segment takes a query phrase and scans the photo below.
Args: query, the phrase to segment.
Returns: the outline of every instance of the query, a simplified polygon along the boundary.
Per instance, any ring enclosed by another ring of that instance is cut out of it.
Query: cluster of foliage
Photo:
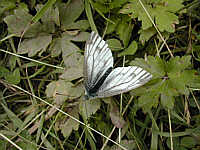
[[[137,149],[164,149],[185,150],[189,149],[196,150],[200,148],[200,98],[199,94],[200,84],[199,68],[200,62],[200,27],[199,23],[200,17],[199,13],[200,4],[199,0],[192,1],[188,0],[125,0],[50,0],[46,1],[38,0],[23,1],[19,0],[1,0],[0,5],[0,111],[1,124],[0,129],[0,149],[25,149],[29,150],[42,149],[101,149],[120,149],[120,147],[112,142],[107,143],[105,138],[92,130],[93,128],[106,136],[114,134],[110,138],[114,141],[120,141],[121,148],[132,150]],[[88,38],[92,30],[97,32],[104,37],[113,53],[115,66],[130,65],[139,66],[150,72],[153,76],[152,80],[144,86],[124,94],[120,104],[120,96],[95,100],[83,101],[84,90],[83,85],[83,55],[85,42]],[[121,135],[118,131],[113,129],[121,128]],[[17,145],[11,144],[11,140]]]

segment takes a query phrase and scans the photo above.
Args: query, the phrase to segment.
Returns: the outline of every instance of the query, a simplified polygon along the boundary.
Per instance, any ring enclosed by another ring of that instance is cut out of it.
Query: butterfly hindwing
[[[111,50],[108,48],[108,44],[97,34],[98,33],[92,32],[90,37],[86,44],[85,48],[85,52],[84,57],[85,57],[84,64],[84,70],[85,84],[86,88],[91,89],[97,84],[100,79],[101,79],[108,69],[113,67],[113,59]]]
[[[119,94],[136,88],[143,85],[144,84],[149,81],[152,77],[152,75],[143,69],[139,67],[134,66],[130,66],[128,67],[119,67],[113,70],[108,76],[102,85],[99,89],[97,93],[97,97],[107,97]]]

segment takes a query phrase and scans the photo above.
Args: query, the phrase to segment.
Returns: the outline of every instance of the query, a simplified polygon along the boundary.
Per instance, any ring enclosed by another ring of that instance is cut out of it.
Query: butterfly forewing
[[[152,77],[152,75],[146,71],[139,67],[134,66],[131,66],[127,67],[119,67],[113,70],[108,76],[102,85],[99,89],[97,93],[97,96],[100,97],[107,97],[119,94],[136,88],[143,85],[144,84],[149,81]]]
[[[101,79],[108,69],[113,67],[113,59],[111,51],[108,47],[107,43],[97,34],[94,32],[92,32],[90,37],[86,44],[85,48],[85,52],[84,57],[85,57],[84,68],[85,84],[86,88],[92,89],[98,82]]]

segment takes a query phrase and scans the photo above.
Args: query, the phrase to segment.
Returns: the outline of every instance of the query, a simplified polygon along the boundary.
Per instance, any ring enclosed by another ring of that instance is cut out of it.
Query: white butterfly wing
[[[134,66],[130,66],[128,67],[119,67],[113,70],[108,76],[102,85],[99,89],[97,93],[98,96],[96,97],[108,97],[122,93],[136,88],[143,85],[147,82],[152,78],[152,75],[146,71],[139,67]]]
[[[85,48],[84,61],[84,71],[85,83],[86,87],[90,89],[94,87],[95,85],[101,78],[109,68],[113,67],[113,59],[111,51],[108,47],[108,45],[97,33],[93,32],[92,32],[90,37],[86,44]]]

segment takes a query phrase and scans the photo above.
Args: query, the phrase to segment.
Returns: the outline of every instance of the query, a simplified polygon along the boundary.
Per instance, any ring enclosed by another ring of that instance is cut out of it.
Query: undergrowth
[[[73,0],[69,1],[55,0],[33,0],[29,1],[13,0],[0,0],[0,7],[0,135],[0,150],[13,149],[34,150],[39,149],[43,150],[90,149],[112,150],[116,149],[141,150],[166,150],[170,149],[175,150],[200,150],[200,98],[199,94],[200,86],[200,23],[200,4],[199,0],[192,1],[188,0],[131,0],[127,1],[119,0]],[[96,31],[106,40],[113,54],[114,60],[114,66],[128,66],[133,65],[141,67],[153,75],[152,80],[143,86],[129,92],[114,97],[83,101],[84,92],[83,83],[83,58],[85,42],[87,41],[91,31]]]

